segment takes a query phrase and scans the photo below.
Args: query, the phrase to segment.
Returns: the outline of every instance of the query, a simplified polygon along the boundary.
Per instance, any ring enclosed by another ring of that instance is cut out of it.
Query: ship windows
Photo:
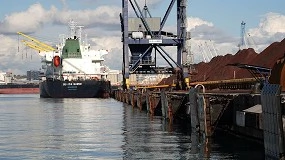
[[[74,71],[64,71],[63,74],[76,74],[76,72]]]
[[[78,54],[80,51],[80,49],[77,49]]]

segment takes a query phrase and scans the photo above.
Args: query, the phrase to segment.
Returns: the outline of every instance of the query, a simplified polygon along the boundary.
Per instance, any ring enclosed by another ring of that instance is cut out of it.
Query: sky
[[[37,52],[27,48],[22,44],[21,39],[17,34],[18,31],[25,33],[46,43],[54,45],[58,43],[59,35],[68,33],[68,21],[71,19],[75,20],[79,25],[83,25],[84,32],[88,34],[90,44],[92,49],[105,49],[110,52],[105,58],[105,64],[111,69],[121,70],[122,66],[122,47],[119,15],[122,10],[122,1],[118,0],[12,0],[1,2],[0,11],[0,71],[5,72],[11,72],[14,74],[26,74],[26,70],[39,70],[41,67],[41,58]],[[282,41],[285,37],[285,0],[279,0],[270,1],[266,0],[241,0],[237,1],[221,0],[188,0],[187,5],[187,21],[188,25],[187,29],[191,34],[191,39],[188,45],[194,56],[194,62],[208,61],[212,57],[217,55],[234,54],[238,51],[238,44],[240,43],[241,25],[241,21],[245,22],[246,41],[247,47],[253,48],[259,53],[269,45],[274,42]],[[147,5],[153,17],[163,17],[171,1],[172,0],[146,0]],[[176,27],[176,10],[174,7],[163,30],[175,33]],[[142,8],[145,0],[137,0]],[[171,55],[175,57],[175,53]]]

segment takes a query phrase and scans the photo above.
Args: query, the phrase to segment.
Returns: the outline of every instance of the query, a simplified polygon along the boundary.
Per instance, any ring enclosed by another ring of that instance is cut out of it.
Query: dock
[[[268,84],[262,91],[258,92],[251,90],[232,90],[208,91],[203,91],[202,87],[195,88],[193,87],[187,90],[182,91],[177,91],[170,87],[161,86],[140,88],[136,90],[114,90],[114,98],[119,101],[129,104],[132,107],[144,111],[152,116],[161,116],[169,121],[170,124],[175,122],[178,119],[188,119],[191,124],[191,128],[192,132],[196,132],[204,135],[206,139],[212,137],[218,129],[230,132],[238,136],[242,136],[248,139],[257,141],[264,145],[266,154],[270,157],[279,157],[284,152],[284,141],[280,141],[280,139],[284,139],[283,124],[284,118],[284,112],[281,111],[284,105],[281,101],[285,95],[280,92],[280,86]]]

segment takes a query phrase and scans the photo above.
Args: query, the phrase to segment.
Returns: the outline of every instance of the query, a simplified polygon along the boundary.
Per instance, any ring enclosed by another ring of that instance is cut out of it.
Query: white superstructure
[[[5,84],[12,83],[12,73],[10,72],[3,72],[1,73],[0,74],[0,84]]]
[[[90,44],[87,43],[87,36],[85,35],[84,41],[81,37],[82,30],[82,26],[77,26],[74,21],[70,21],[69,25],[71,33],[70,34],[70,38],[65,38],[61,34],[60,42],[57,46],[57,51],[53,52],[45,52],[42,59],[43,66],[44,72],[44,78],[48,78],[64,80],[89,79],[99,79],[106,78],[109,70],[107,66],[103,66],[104,56],[108,54],[108,50],[94,50],[90,49]],[[60,57],[60,63],[57,67],[57,61],[56,57]],[[70,45],[65,42],[70,41],[76,45]],[[73,57],[73,53],[69,53],[71,49],[75,52]],[[79,43],[79,47],[75,46]]]

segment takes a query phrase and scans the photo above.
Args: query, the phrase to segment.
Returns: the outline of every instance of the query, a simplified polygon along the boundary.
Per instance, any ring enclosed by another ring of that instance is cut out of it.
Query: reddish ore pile
[[[285,56],[285,38],[280,42],[275,42],[270,45],[264,50],[258,54],[251,48],[238,51],[235,55],[228,54],[223,56],[218,56],[213,58],[210,62],[206,63],[202,62],[199,63],[194,66],[197,72],[198,73],[191,77],[191,82],[202,81],[226,80],[229,79],[250,78],[254,77],[246,69],[242,69],[234,66],[230,66],[227,64],[236,64],[236,63],[252,65],[264,67],[268,68],[272,68],[276,61],[281,58]],[[172,76],[167,79],[163,79],[159,84],[172,84],[175,78],[176,77]]]
[[[285,38],[280,42],[275,42],[270,45],[264,50],[258,54],[251,48],[238,51],[235,55],[228,54],[224,56],[219,56],[215,57],[208,63],[201,62],[195,65],[195,67],[198,73],[192,77],[192,81],[205,81],[220,80],[224,80],[237,78],[251,78],[252,76],[246,69],[242,69],[234,66],[228,66],[228,64],[233,64],[237,63],[246,64],[264,67],[268,68],[272,68],[278,59],[284,57],[285,49]]]

